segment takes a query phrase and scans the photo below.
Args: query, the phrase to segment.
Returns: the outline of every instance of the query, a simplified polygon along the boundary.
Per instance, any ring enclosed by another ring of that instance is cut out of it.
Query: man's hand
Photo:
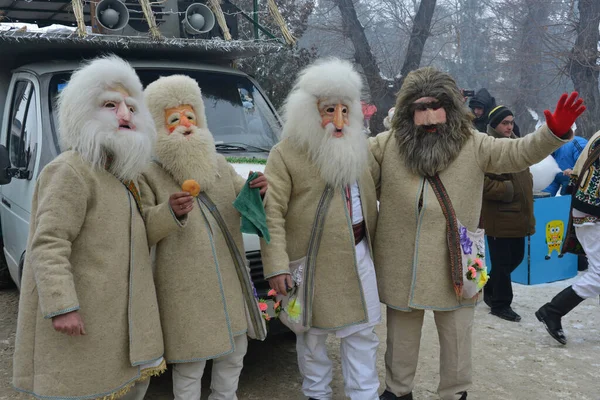
[[[249,183],[250,188],[259,188],[260,190],[260,195],[263,196],[266,192],[268,188],[268,182],[266,176],[261,172],[257,172],[258,176]]]
[[[291,289],[293,287],[293,283],[291,277],[291,275],[287,274],[281,274],[268,279],[270,287],[280,294],[287,295],[287,288]]]
[[[74,311],[68,313],[56,316],[52,318],[52,323],[55,330],[62,333],[66,334],[70,336],[75,336],[86,335],[83,322],[81,316],[78,311]]]
[[[563,171],[563,174],[566,176],[570,177],[573,171],[572,169],[567,169]]]
[[[565,93],[561,96],[557,104],[557,106],[553,114],[548,110],[544,111],[548,128],[558,137],[561,138],[567,134],[570,130],[575,121],[586,109],[586,108],[583,104],[584,99],[580,98],[575,101],[578,96],[578,92],[572,92],[570,96]]]
[[[171,208],[175,214],[178,218],[183,216],[189,213],[193,209],[194,203],[194,199],[189,193],[185,192],[179,192],[171,195],[169,199],[169,204]]]

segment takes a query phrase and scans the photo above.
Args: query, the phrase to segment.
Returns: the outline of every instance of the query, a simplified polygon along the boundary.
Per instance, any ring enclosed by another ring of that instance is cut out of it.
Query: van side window
[[[11,120],[10,133],[8,136],[8,146],[12,166],[16,168],[25,169],[32,172],[37,148],[37,107],[34,86],[31,81],[20,81],[16,83],[13,95],[13,102],[11,110]]]

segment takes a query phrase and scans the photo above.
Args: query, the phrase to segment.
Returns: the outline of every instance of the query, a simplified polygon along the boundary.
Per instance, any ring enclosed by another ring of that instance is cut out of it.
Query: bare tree
[[[578,135],[590,138],[597,130],[600,123],[600,96],[599,85],[598,46],[600,39],[600,0],[578,0],[579,21],[576,26],[577,37],[569,59],[569,72],[575,88],[584,100],[588,110],[578,119]]]
[[[520,127],[522,136],[534,130],[536,122],[530,114],[529,109],[535,110],[539,108],[539,94],[542,89],[543,49],[544,45],[543,40],[548,21],[548,5],[536,0],[524,0],[525,16],[521,25],[521,35],[519,48],[515,58],[516,62],[515,68],[518,72],[519,83],[516,89],[513,104],[516,120]]]
[[[577,2],[571,0],[319,0],[304,40],[304,46],[315,46],[319,56],[333,55],[355,61],[363,71],[370,100],[380,110],[372,119],[373,132],[377,132],[387,111],[392,104],[405,76],[409,71],[424,65],[433,65],[452,74],[460,86],[466,89],[487,88],[499,104],[504,104],[515,111],[517,120],[524,133],[531,131],[537,119],[543,119],[542,110],[553,107],[557,98],[562,92],[573,90],[567,63],[576,40]],[[534,111],[535,118],[531,117],[529,110]]]
[[[342,18],[343,25],[353,44],[355,61],[362,67],[369,89],[371,101],[377,108],[377,112],[372,118],[372,129],[376,132],[382,131],[382,121],[386,114],[388,109],[393,106],[395,98],[393,89],[394,83],[390,82],[383,78],[373,52],[365,34],[364,28],[359,20],[354,5],[353,0],[334,0],[340,11]]]
[[[375,132],[383,130],[382,121],[387,114],[387,110],[395,104],[395,93],[401,85],[404,77],[409,72],[419,67],[426,41],[430,34],[431,22],[437,0],[422,0],[414,19],[413,26],[401,75],[390,80],[383,78],[377,60],[372,51],[363,26],[359,20],[353,0],[333,0],[340,11],[343,25],[353,44],[355,61],[362,67],[368,85],[372,103],[379,109],[372,119],[372,127]]]
[[[412,70],[419,68],[425,45],[426,40],[430,35],[431,23],[437,0],[422,0],[414,19],[412,31],[408,46],[404,63],[401,72],[401,77],[400,82],[402,82],[405,76]]]

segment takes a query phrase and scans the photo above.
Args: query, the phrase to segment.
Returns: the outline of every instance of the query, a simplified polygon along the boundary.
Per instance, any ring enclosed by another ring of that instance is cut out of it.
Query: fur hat
[[[317,108],[317,100],[322,99],[333,102],[341,102],[349,106],[349,117],[351,125],[362,126],[364,118],[360,101],[362,89],[362,79],[351,64],[347,61],[336,58],[329,58],[316,61],[301,72],[292,90],[286,99],[283,109],[283,116],[285,123],[283,130],[283,136],[289,136],[295,133],[302,136],[301,131],[317,129],[321,129],[319,112]]]
[[[173,75],[166,77],[162,77],[148,85],[144,93],[146,103],[152,115],[158,131],[165,126],[165,116],[164,111],[167,109],[187,105],[192,106],[196,114],[197,124],[198,128],[207,128],[204,103],[202,97],[200,88],[197,82],[191,77],[184,75]]]
[[[399,153],[409,171],[418,176],[433,176],[447,169],[450,164],[457,158],[466,142],[473,136],[474,132],[471,113],[464,103],[464,99],[453,78],[448,74],[429,67],[413,70],[406,77],[397,98],[396,109],[392,122],[393,132],[396,139]],[[446,123],[440,123],[436,132],[423,132],[415,125],[413,107],[414,101],[424,97],[432,97],[439,101],[442,105],[446,114]]]
[[[143,87],[134,69],[125,60],[113,55],[97,58],[85,63],[73,73],[67,85],[58,96],[58,122],[61,148],[65,150],[71,148],[79,141],[79,137],[90,116],[97,108],[97,100],[108,89],[120,86],[127,90],[131,98],[138,102],[138,106],[143,106]],[[139,121],[144,122],[148,117],[146,107],[138,107],[140,112],[147,115],[141,115]],[[143,129],[153,131],[150,126]]]
[[[284,118],[283,137],[291,140],[300,149],[307,151],[309,157],[319,170],[322,178],[331,185],[349,184],[355,181],[364,171],[368,158],[368,147],[363,125],[363,116],[361,101],[362,80],[360,76],[349,62],[333,58],[318,61],[303,70],[286,100],[283,114]],[[326,134],[327,129],[322,126],[322,121],[318,105],[319,100],[329,104],[344,103],[348,108],[348,125],[344,127],[344,136],[338,139]]]
[[[453,129],[465,129],[471,126],[473,117],[469,110],[464,103],[464,98],[455,81],[450,74],[438,70],[432,67],[424,67],[410,72],[406,77],[397,97],[394,117],[392,120],[392,127],[396,130],[403,120],[413,120],[413,114],[411,110],[411,105],[420,98],[425,97],[432,97],[440,101],[443,105]]]
[[[303,91],[318,98],[329,98],[337,100],[342,100],[346,102],[360,101],[362,86],[362,79],[350,62],[335,58],[329,58],[317,61],[302,71],[295,85],[295,89]]]

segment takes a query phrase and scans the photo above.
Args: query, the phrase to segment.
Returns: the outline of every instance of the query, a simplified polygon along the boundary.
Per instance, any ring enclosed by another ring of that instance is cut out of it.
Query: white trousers
[[[150,382],[150,378],[143,381],[137,383],[123,396],[118,400],[143,400],[149,386]]]
[[[600,223],[581,225],[575,227],[577,237],[586,253],[588,261],[588,269],[572,286],[577,295],[584,299],[591,298],[600,295]]]
[[[372,325],[341,339],[340,349],[345,391],[346,396],[353,400],[378,400],[379,381],[376,367],[377,349],[379,341]],[[326,340],[328,336],[326,332],[308,332],[297,335],[296,347],[300,372],[303,378],[303,383],[302,387],[304,395],[319,400],[332,400],[332,390],[330,386],[333,376],[333,365],[327,354]]]
[[[211,386],[211,393],[208,398],[210,400],[237,400],[236,392],[238,387],[240,374],[243,367],[243,360],[247,350],[248,343],[246,333],[238,336],[234,337],[235,349],[233,353],[214,359],[213,360]],[[206,361],[173,364],[173,391],[175,400],[200,400],[201,392],[201,381],[206,364]]]

